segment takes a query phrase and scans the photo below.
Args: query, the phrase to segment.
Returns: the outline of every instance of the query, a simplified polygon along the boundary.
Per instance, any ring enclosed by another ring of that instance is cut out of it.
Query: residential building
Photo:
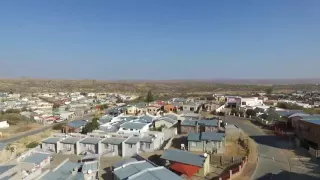
[[[69,122],[67,125],[65,125],[64,129],[63,127],[63,132],[68,133],[79,133],[81,132],[83,127],[88,123],[88,120],[76,120],[74,121]]]
[[[103,154],[105,156],[122,156],[122,149],[123,141],[124,141],[129,137],[117,136],[113,135],[115,136],[109,137],[105,139],[101,142],[101,148],[100,146],[101,154]]]
[[[131,122],[127,122],[121,125],[119,131],[117,132],[126,133],[135,133],[146,132],[148,131],[151,124],[152,123],[147,123]]]
[[[178,122],[178,120],[172,119],[168,117],[161,117],[157,119],[153,122],[155,128],[163,127],[168,128],[169,128],[177,124]]]
[[[80,147],[80,143],[79,143],[81,139],[82,138],[74,137],[69,137],[67,138],[66,138],[61,141],[60,140],[61,146],[61,150],[59,152],[61,151],[62,153],[69,154],[74,154],[79,155],[81,152]]]
[[[185,120],[181,122],[180,127],[180,131],[182,134],[185,133],[187,134],[191,132],[218,132],[220,127],[220,123],[219,120]]]
[[[50,137],[42,141],[41,145],[41,149],[47,152],[52,152],[56,153],[60,152],[61,148],[61,144],[60,142],[61,138],[57,137]]]
[[[143,180],[141,179],[150,180],[182,180],[184,179],[169,170],[162,166],[158,167],[148,161],[144,160],[140,161],[135,160],[131,160],[129,161],[125,161],[120,164],[113,166],[113,180]]]
[[[167,104],[163,106],[163,110],[166,112],[172,112],[177,111],[176,105],[175,107],[173,104]]]
[[[97,160],[88,161],[80,163],[72,162],[68,160],[70,159],[66,159],[59,165],[54,169],[50,171],[51,170],[48,170],[41,174],[42,175],[36,179],[41,180],[63,180],[61,179],[68,180],[94,180],[98,179],[99,163]]]
[[[200,104],[190,102],[188,103],[183,104],[183,109],[181,109],[185,112],[194,112],[198,111],[199,107],[200,109]]]
[[[100,138],[90,137],[88,137],[84,139],[79,142],[79,153],[82,154],[99,154],[99,144],[102,139]]]
[[[193,176],[198,176],[203,177],[207,175],[210,171],[210,156],[207,154],[202,155],[194,154],[190,152],[181,150],[173,149],[169,149],[165,151],[161,157],[163,159],[168,161],[168,165],[167,166],[171,169],[175,171],[185,175],[189,178]]]
[[[223,153],[225,149],[225,142],[226,144],[225,137],[225,133],[207,132],[192,132],[188,134],[188,151],[193,151],[206,152],[210,154],[213,153]]]

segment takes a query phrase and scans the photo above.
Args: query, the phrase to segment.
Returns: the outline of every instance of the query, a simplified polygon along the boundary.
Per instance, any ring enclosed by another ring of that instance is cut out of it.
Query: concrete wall
[[[87,144],[79,143],[79,154],[86,152],[92,153],[94,154],[98,154],[98,148],[99,150],[98,145],[99,144]]]
[[[66,144],[62,143],[61,150],[62,151],[65,153],[76,154],[77,154],[76,146],[77,148],[77,146],[73,144]]]
[[[122,145],[121,143],[118,147],[118,145],[109,144],[107,145],[103,143],[101,143],[100,148],[101,149],[100,154],[103,154],[103,156],[115,156],[120,155],[118,149],[119,151],[119,146],[123,146]]]
[[[202,141],[197,142],[195,141],[188,141],[188,151],[206,152],[210,151],[213,152],[215,151],[213,150],[217,150],[217,153],[223,153],[225,149],[225,145],[224,141],[220,142],[214,141],[208,141],[210,142]]]
[[[138,154],[138,150],[140,146],[140,145],[139,141],[137,144],[128,144],[124,142],[122,142],[122,152],[123,150],[122,155],[123,157],[134,156],[132,155]]]

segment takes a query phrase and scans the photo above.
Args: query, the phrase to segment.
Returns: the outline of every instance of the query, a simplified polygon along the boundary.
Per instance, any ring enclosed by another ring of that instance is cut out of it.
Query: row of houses
[[[138,135],[134,134],[127,134],[109,133],[108,135],[104,135],[92,133],[88,135],[78,134],[74,133],[69,135],[62,134],[58,134],[42,141],[41,148],[43,151],[48,152],[60,153],[81,155],[90,154],[95,154],[105,156],[121,156],[125,157],[130,156],[144,152],[152,152],[159,149],[164,142],[164,133],[160,132],[146,132]]]

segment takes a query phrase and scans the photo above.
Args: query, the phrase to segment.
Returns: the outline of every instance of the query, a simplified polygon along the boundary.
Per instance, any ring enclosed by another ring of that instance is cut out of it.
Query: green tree
[[[252,117],[256,116],[257,113],[255,113],[257,112],[252,109],[248,109],[246,112],[247,117],[248,116],[252,116]]]
[[[98,121],[99,119],[98,117],[94,117],[91,122],[87,123],[84,128],[83,128],[81,133],[83,134],[87,134],[89,132],[93,132],[91,131],[95,130],[99,129],[99,125],[100,126]]]
[[[270,88],[268,88],[264,91],[269,95],[271,95],[273,91],[273,88],[271,86]]]
[[[151,90],[149,90],[147,95],[146,98],[146,102],[150,103],[150,102],[154,101],[153,95]]]

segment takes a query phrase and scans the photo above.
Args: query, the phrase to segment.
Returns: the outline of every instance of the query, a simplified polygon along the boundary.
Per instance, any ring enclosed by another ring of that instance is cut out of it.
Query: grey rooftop
[[[85,144],[98,144],[101,139],[97,138],[90,137],[86,138],[80,141],[80,143]]]
[[[163,159],[176,162],[182,163],[190,165],[198,166],[199,167],[203,167],[204,162],[205,162],[206,157],[205,157],[201,155],[194,154],[190,152],[181,150],[173,149],[168,149],[170,150],[166,150],[161,157]]]
[[[121,125],[122,128],[131,129],[141,129],[147,125],[148,124],[142,123],[128,122]]]
[[[188,134],[188,141],[222,141],[225,136],[225,133],[208,132],[204,132],[198,133],[192,132]]]
[[[114,172],[115,176],[120,180],[124,180],[133,175],[149,168],[153,168],[154,166],[148,162],[146,161],[138,161],[136,162],[132,162],[128,164],[126,164],[115,169]]]
[[[52,138],[48,138],[42,141],[42,143],[55,144],[59,141],[60,141],[60,138],[56,137],[50,137]]]
[[[106,138],[106,139],[102,141],[102,143],[107,144],[119,145],[126,139],[122,138],[114,137],[109,137],[111,138]]]
[[[42,162],[50,156],[50,154],[36,153],[33,154],[25,158],[23,161],[24,162],[36,164],[40,164]]]
[[[76,144],[79,140],[80,142],[80,138],[72,137],[68,137],[70,138],[67,138],[61,141],[61,143],[68,144]]]

